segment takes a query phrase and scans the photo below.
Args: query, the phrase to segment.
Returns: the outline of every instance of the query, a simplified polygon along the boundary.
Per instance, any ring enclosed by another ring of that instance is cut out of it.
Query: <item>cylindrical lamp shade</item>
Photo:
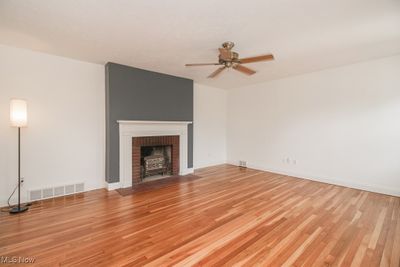
[[[10,121],[12,126],[15,127],[26,127],[27,125],[27,103],[25,100],[19,99],[12,99],[10,102]]]

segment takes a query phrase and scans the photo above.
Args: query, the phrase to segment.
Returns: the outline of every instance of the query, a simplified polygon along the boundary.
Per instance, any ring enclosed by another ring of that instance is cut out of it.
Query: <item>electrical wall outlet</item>
[[[282,159],[282,163],[284,164],[295,165],[297,164],[297,160],[295,159],[293,159],[289,157],[286,157]]]

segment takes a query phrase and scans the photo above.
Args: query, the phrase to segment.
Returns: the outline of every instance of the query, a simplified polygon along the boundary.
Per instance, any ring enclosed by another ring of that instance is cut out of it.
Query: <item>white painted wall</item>
[[[17,129],[10,127],[9,118],[9,100],[14,97],[27,99],[28,103],[28,127],[22,130],[22,175],[25,179],[22,196],[25,200],[27,196],[26,190],[57,185],[61,185],[84,181],[87,190],[104,187],[104,137],[105,97],[104,66],[64,58],[0,45],[0,206],[4,206],[9,195],[16,184],[17,178]]]
[[[236,163],[240,160],[246,160],[251,167],[380,192],[400,195],[400,56],[386,58],[274,81],[227,91],[198,84],[194,84],[194,167],[198,168],[227,162]],[[17,173],[17,130],[9,126],[9,99],[15,97],[28,99],[28,128],[22,129],[22,174],[25,178],[22,197],[27,198],[26,190],[85,181],[87,190],[104,187],[104,66],[0,45],[0,205],[3,206],[16,183]]]
[[[219,164],[226,163],[226,138],[227,108],[227,91],[225,90],[202,85],[194,83],[194,168],[199,168]]]
[[[395,56],[273,81],[229,91],[228,102],[228,162],[236,163],[240,160],[246,160],[251,167],[312,179],[396,195],[400,195],[400,55]]]

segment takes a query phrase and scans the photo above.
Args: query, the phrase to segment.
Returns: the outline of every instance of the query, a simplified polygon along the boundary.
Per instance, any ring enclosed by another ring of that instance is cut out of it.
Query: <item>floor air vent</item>
[[[42,194],[43,198],[49,198],[54,197],[54,189],[52,188],[47,188],[42,190]]]
[[[31,201],[38,200],[42,199],[42,190],[32,190],[30,191],[29,192],[29,198]]]
[[[54,187],[54,196],[61,196],[65,194],[65,187],[63,186],[57,186],[59,187]]]
[[[75,185],[66,185],[65,188],[65,195],[67,195],[75,193]]]
[[[78,183],[80,184],[75,184],[75,192],[83,192],[84,190],[84,183]]]
[[[30,201],[33,201],[45,199],[62,196],[67,195],[69,195],[77,193],[84,192],[84,183],[78,183],[76,184],[72,184],[61,186],[43,188],[43,189],[32,190],[28,191],[28,197]]]

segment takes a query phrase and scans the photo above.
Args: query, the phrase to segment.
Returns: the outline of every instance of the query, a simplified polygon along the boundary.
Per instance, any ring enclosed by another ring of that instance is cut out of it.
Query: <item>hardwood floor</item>
[[[171,185],[149,192],[141,192],[123,197],[115,191],[97,190],[80,195],[41,202],[23,214],[11,216],[6,213],[0,214],[0,256],[20,256],[36,258],[35,264],[46,266],[68,265],[95,266],[192,266],[233,266],[400,266],[400,198],[305,180],[249,169],[241,169],[227,164],[195,171],[203,178]]]

